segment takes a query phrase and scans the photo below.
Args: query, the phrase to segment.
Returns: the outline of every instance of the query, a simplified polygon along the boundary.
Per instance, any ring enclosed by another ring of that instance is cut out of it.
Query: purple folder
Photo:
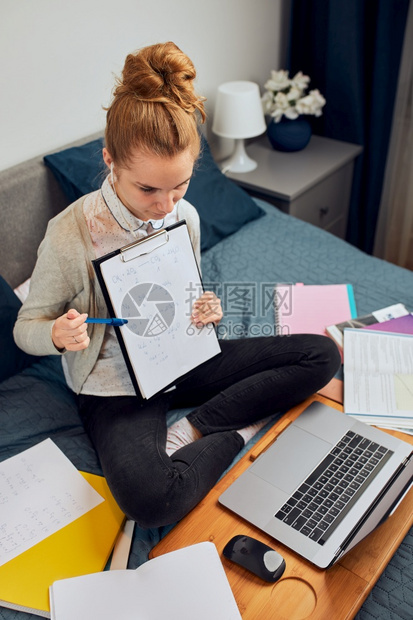
[[[371,330],[388,332],[392,333],[413,334],[413,314],[407,314],[407,315],[399,317],[382,322],[377,323],[363,327],[363,329],[367,329]]]

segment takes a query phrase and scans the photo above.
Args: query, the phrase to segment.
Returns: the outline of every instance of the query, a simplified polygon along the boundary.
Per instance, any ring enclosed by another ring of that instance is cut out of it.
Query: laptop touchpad
[[[250,467],[249,471],[276,487],[287,493],[292,493],[303,480],[307,477],[320,461],[331,449],[331,444],[315,436],[296,426],[290,426],[262,456]]]

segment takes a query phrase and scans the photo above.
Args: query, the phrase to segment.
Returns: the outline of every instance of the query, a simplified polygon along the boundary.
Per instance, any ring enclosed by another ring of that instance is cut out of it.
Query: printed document
[[[402,423],[406,426],[413,426],[413,335],[398,334],[360,329],[345,329],[344,334],[344,409],[346,413],[354,415],[365,422],[390,426]]]

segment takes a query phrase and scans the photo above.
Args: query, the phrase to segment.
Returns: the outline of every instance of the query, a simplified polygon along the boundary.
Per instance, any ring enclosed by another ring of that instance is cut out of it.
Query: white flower
[[[262,97],[262,102],[264,113],[274,118],[275,122],[279,122],[283,116],[292,120],[298,118],[299,114],[321,116],[323,107],[326,101],[319,91],[315,89],[306,94],[310,79],[300,71],[290,80],[288,71],[282,70],[276,71],[272,70],[270,79],[265,83],[264,87],[266,91]]]
[[[318,90],[313,90],[306,96],[300,99],[297,103],[296,107],[299,114],[308,114],[318,116],[322,115],[321,108],[325,105],[325,100],[319,92]]]
[[[285,116],[291,120],[295,120],[299,115],[298,111],[293,107],[289,107],[284,113]]]
[[[289,86],[290,82],[288,76],[288,72],[283,70],[277,71],[271,70],[271,77],[264,86],[265,89],[269,91],[278,91],[283,90]]]
[[[300,71],[292,78],[291,83],[291,84],[297,88],[302,92],[304,92],[308,87],[310,80],[309,76],[305,75]]]
[[[314,101],[315,112],[313,113],[317,116],[321,116],[322,114],[322,110],[321,112],[322,106],[323,108],[326,103],[326,101],[322,94],[320,93],[318,89],[315,89],[310,91],[309,95],[313,97]]]
[[[292,86],[286,96],[289,102],[293,105],[293,102],[298,101],[303,93],[299,89],[294,86]]]
[[[273,103],[274,97],[272,92],[268,91],[263,95],[262,100],[264,112],[266,114],[271,114],[271,112],[273,108]]]
[[[274,104],[279,108],[285,110],[290,106],[288,98],[286,94],[281,92],[278,92],[274,98]]]
[[[290,105],[287,96],[282,92],[277,92],[277,94],[273,97],[271,106],[270,110],[270,115],[274,117],[277,123],[281,119],[282,115],[286,113]]]

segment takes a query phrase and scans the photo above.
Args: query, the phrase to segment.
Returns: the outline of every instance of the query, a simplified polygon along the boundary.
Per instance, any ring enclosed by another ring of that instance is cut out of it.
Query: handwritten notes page
[[[373,331],[362,329],[344,329],[344,409],[346,413],[353,415],[366,423],[392,427],[397,426],[413,427],[413,336]]]
[[[220,352],[219,344],[212,324],[199,329],[193,325],[190,319],[193,302],[203,293],[199,272],[186,225],[182,224],[170,231],[149,239],[123,254],[118,254],[100,263],[100,270],[109,294],[116,316],[128,319],[128,324],[121,327],[121,333],[136,380],[143,397],[149,398],[191,370]]]
[[[204,542],[167,553],[148,561],[135,570],[123,570],[107,571],[64,580],[56,581],[50,589],[51,620],[90,620],[95,617],[101,620],[128,620],[132,618],[158,620],[227,620],[242,620],[239,611],[215,545],[210,542]]]
[[[51,439],[47,439],[0,464],[0,566],[11,560],[86,513],[104,500],[82,476]]]

